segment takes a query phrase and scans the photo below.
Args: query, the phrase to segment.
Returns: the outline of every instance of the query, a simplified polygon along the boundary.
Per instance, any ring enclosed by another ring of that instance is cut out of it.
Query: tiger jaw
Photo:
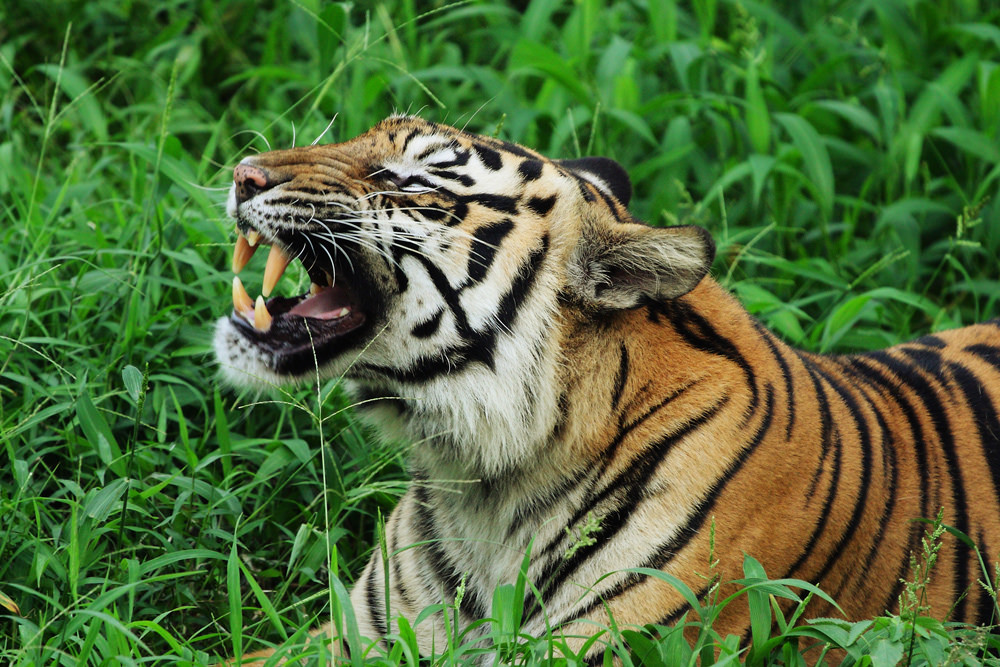
[[[335,281],[336,268],[320,266],[319,258],[310,256],[305,248],[295,249],[284,245],[276,238],[265,238],[263,234],[238,217],[237,239],[234,247],[232,265],[233,273],[239,274],[262,245],[270,244],[260,293],[255,300],[251,298],[238,275],[233,278],[233,310],[229,318],[221,321],[216,337],[216,349],[222,359],[229,358],[249,373],[274,372],[286,380],[288,375],[295,375],[336,354],[346,343],[345,338],[362,328],[368,318],[357,297],[344,280]],[[293,259],[293,254],[302,262],[312,282],[308,293],[293,297],[269,296]],[[246,368],[240,357],[255,348],[254,358],[266,368]]]

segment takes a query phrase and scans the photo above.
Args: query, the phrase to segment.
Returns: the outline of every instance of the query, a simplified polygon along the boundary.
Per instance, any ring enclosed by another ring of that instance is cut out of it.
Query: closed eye
[[[432,190],[435,186],[419,175],[414,175],[402,176],[391,174],[389,178],[390,182],[398,189],[402,191],[418,193]]]

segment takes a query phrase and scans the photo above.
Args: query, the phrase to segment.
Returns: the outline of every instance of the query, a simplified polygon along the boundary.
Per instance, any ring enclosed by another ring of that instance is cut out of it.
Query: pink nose
[[[268,177],[267,172],[260,168],[249,164],[241,163],[234,170],[233,178],[236,189],[236,194],[237,204],[241,203],[251,198],[257,194],[267,189],[273,185]]]

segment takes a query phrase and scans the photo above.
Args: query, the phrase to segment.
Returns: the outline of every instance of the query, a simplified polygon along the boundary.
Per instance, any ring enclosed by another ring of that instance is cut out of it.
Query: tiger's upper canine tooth
[[[309,294],[312,296],[319,294],[323,287],[315,283],[311,283],[309,291]]]
[[[283,274],[291,260],[289,256],[276,245],[272,245],[266,264],[263,280],[262,292],[263,296],[269,296],[277,282]]]
[[[235,310],[245,316],[254,309],[254,302],[248,294],[238,276],[234,276],[233,283],[233,305]]]
[[[254,328],[260,331],[267,331],[271,326],[273,319],[266,307],[263,296],[258,296],[254,308]]]
[[[240,233],[236,242],[233,254],[232,265],[232,269],[234,273],[239,273],[245,266],[255,252],[258,246],[247,241],[249,240]]]

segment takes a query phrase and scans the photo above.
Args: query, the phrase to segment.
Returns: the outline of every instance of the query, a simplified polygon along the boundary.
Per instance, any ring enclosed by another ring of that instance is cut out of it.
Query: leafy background
[[[200,662],[239,651],[256,636],[276,640],[309,623],[328,603],[331,579],[350,583],[375,540],[376,523],[405,489],[404,446],[382,443],[357,425],[336,386],[241,396],[217,387],[210,349],[211,323],[229,310],[228,262],[234,233],[221,208],[233,166],[241,156],[271,147],[350,138],[397,110],[522,142],[554,157],[606,154],[627,166],[636,187],[633,211],[652,224],[697,223],[712,231],[720,250],[713,273],[784,339],[810,350],[841,352],[885,346],[925,332],[995,317],[1000,297],[1000,65],[1000,9],[986,0],[693,0],[365,3],[142,0],[13,0],[0,6],[0,467],[0,601],[0,664],[101,664],[108,659]]]

